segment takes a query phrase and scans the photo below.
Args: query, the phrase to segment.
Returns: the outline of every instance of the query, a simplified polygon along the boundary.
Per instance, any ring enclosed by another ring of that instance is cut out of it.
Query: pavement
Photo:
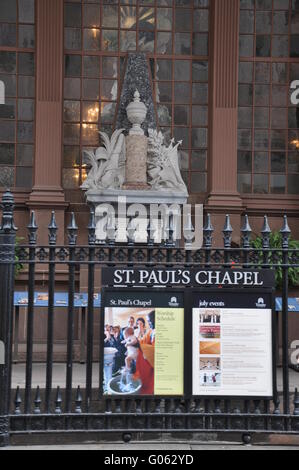
[[[37,387],[44,388],[46,381],[46,364],[42,363],[33,363],[32,384],[33,389]],[[65,387],[66,377],[66,364],[60,363],[55,363],[53,366],[53,386],[54,390],[58,385],[61,389]],[[73,387],[76,388],[79,386],[85,389],[86,371],[86,365],[84,364],[75,363],[73,366]],[[14,364],[12,374],[12,388],[16,388],[18,385],[21,389],[25,387],[25,364]],[[294,392],[296,387],[299,389],[299,373],[289,368],[290,391]],[[98,389],[99,383],[99,363],[93,363],[93,387]],[[277,368],[278,390],[281,392],[283,388],[282,386],[283,382],[282,377],[282,368]]]
[[[161,451],[173,452],[174,453],[181,451],[254,451],[293,450],[299,450],[299,446],[274,446],[254,445],[250,446],[244,445],[238,445],[214,443],[208,444],[170,444],[166,443],[160,444],[154,443],[122,444],[118,444],[97,444],[93,445],[89,444],[83,445],[76,445],[28,446],[20,446],[8,447],[0,449],[5,451],[32,450],[69,450],[74,451],[78,450],[97,451],[103,451],[107,452],[120,451],[125,452],[130,456],[130,452],[139,451],[153,451],[157,455]]]
[[[86,444],[86,445],[77,444],[79,445],[69,445],[61,446],[57,445],[47,446],[23,446],[7,447],[0,449],[6,451],[31,450],[56,450],[66,450],[75,451],[79,450],[96,451],[105,451],[105,453],[110,452],[119,451],[130,455],[130,452],[141,451],[154,451],[156,455],[161,451],[173,452],[174,453],[185,451],[195,452],[200,451],[226,451],[224,450],[233,451],[233,450],[240,451],[263,451],[284,450],[288,451],[293,450],[299,450],[299,446],[252,446],[223,444],[212,444],[208,445],[194,444],[171,444],[163,444],[159,445],[155,444],[143,444],[121,445],[112,444],[114,445],[101,444],[93,445]]]

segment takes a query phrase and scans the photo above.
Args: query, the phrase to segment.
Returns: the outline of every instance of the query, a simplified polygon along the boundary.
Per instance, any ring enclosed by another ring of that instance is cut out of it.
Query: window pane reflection
[[[191,5],[189,1],[153,0],[134,0],[102,2],[98,0],[75,0],[65,2],[65,34],[64,133],[65,155],[64,166],[66,170],[76,170],[73,174],[67,171],[64,176],[65,183],[70,190],[82,183],[82,150],[87,146],[92,147],[98,145],[98,131],[102,130],[111,135],[116,117],[116,107],[126,60],[126,53],[132,51],[147,52],[149,60],[149,66],[153,80],[153,89],[157,104],[157,118],[168,142],[174,137],[178,141],[182,141],[182,159],[183,177],[197,192],[205,190],[207,175],[206,164],[208,112],[208,60],[209,0],[195,0]],[[193,166],[191,155],[192,150],[202,157]]]
[[[289,83],[299,78],[299,66],[296,60],[290,61],[292,57],[299,58],[299,11],[296,1],[280,0],[258,0],[254,2],[250,0],[241,1],[240,30],[239,98],[239,118],[238,146],[239,150],[246,147],[254,157],[254,163],[251,171],[253,182],[253,192],[260,194],[270,193],[275,194],[297,194],[296,183],[298,170],[299,114],[298,107],[291,105]],[[246,108],[253,116],[252,125],[247,129],[249,122],[245,114]],[[256,45],[256,49],[251,55],[249,46],[254,41]],[[255,57],[266,57],[267,61],[259,60],[255,61]],[[253,101],[250,95],[250,85],[254,91]],[[255,29],[252,28],[252,18],[254,18]],[[242,190],[247,188],[240,184]],[[247,134],[250,128],[252,133]]]

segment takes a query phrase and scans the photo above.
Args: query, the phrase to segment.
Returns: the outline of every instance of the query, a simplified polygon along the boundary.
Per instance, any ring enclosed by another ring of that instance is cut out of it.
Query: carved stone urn
[[[127,117],[133,126],[131,130],[129,131],[129,135],[144,135],[144,132],[140,125],[145,121],[147,113],[147,109],[144,103],[140,99],[140,95],[137,89],[134,94],[134,100],[128,105],[126,109],[127,113]]]

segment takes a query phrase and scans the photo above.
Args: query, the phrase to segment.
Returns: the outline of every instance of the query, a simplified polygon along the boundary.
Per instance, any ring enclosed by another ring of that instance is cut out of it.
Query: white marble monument
[[[97,237],[100,241],[103,236],[103,204],[109,204],[116,208],[121,198],[126,197],[126,204],[142,204],[147,207],[151,204],[162,204],[170,206],[175,204],[181,206],[187,202],[188,192],[180,172],[179,147],[182,142],[175,143],[173,138],[169,145],[165,144],[163,134],[154,129],[149,129],[147,138],[141,126],[146,117],[147,109],[140,97],[138,90],[136,90],[132,101],[127,108],[128,119],[132,125],[128,136],[125,136],[125,129],[115,130],[110,139],[106,133],[100,132],[103,145],[94,151],[83,151],[83,161],[91,168],[82,186],[86,194],[87,201],[94,206],[98,224]]]

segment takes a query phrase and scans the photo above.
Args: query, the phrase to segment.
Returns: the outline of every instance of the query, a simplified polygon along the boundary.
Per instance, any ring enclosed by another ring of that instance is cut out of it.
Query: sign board
[[[273,356],[272,333],[272,293],[263,291],[227,291],[223,289],[216,292],[206,292],[193,291],[192,296],[192,396],[204,396],[273,397]]]
[[[173,290],[169,292],[146,289],[142,290],[125,289],[117,291],[113,289],[104,291],[102,308],[104,321],[103,394],[116,396],[139,395],[162,396],[182,396],[184,392],[184,294]]]
[[[104,331],[103,348],[103,394],[125,396],[131,395],[203,397],[226,397],[271,398],[273,394],[273,374],[275,367],[273,316],[274,310],[273,288],[275,284],[274,272],[270,270],[213,269],[156,269],[104,268],[102,275],[103,283],[111,287],[104,289],[102,304],[102,323]]]
[[[164,269],[148,268],[133,269],[127,268],[104,268],[102,272],[102,281],[103,285],[112,286],[126,286],[147,287],[160,286],[183,287],[195,286],[202,287],[210,286],[237,287],[273,287],[275,284],[275,275],[273,270],[268,270],[213,269],[207,269],[203,268],[197,269],[175,268]]]

